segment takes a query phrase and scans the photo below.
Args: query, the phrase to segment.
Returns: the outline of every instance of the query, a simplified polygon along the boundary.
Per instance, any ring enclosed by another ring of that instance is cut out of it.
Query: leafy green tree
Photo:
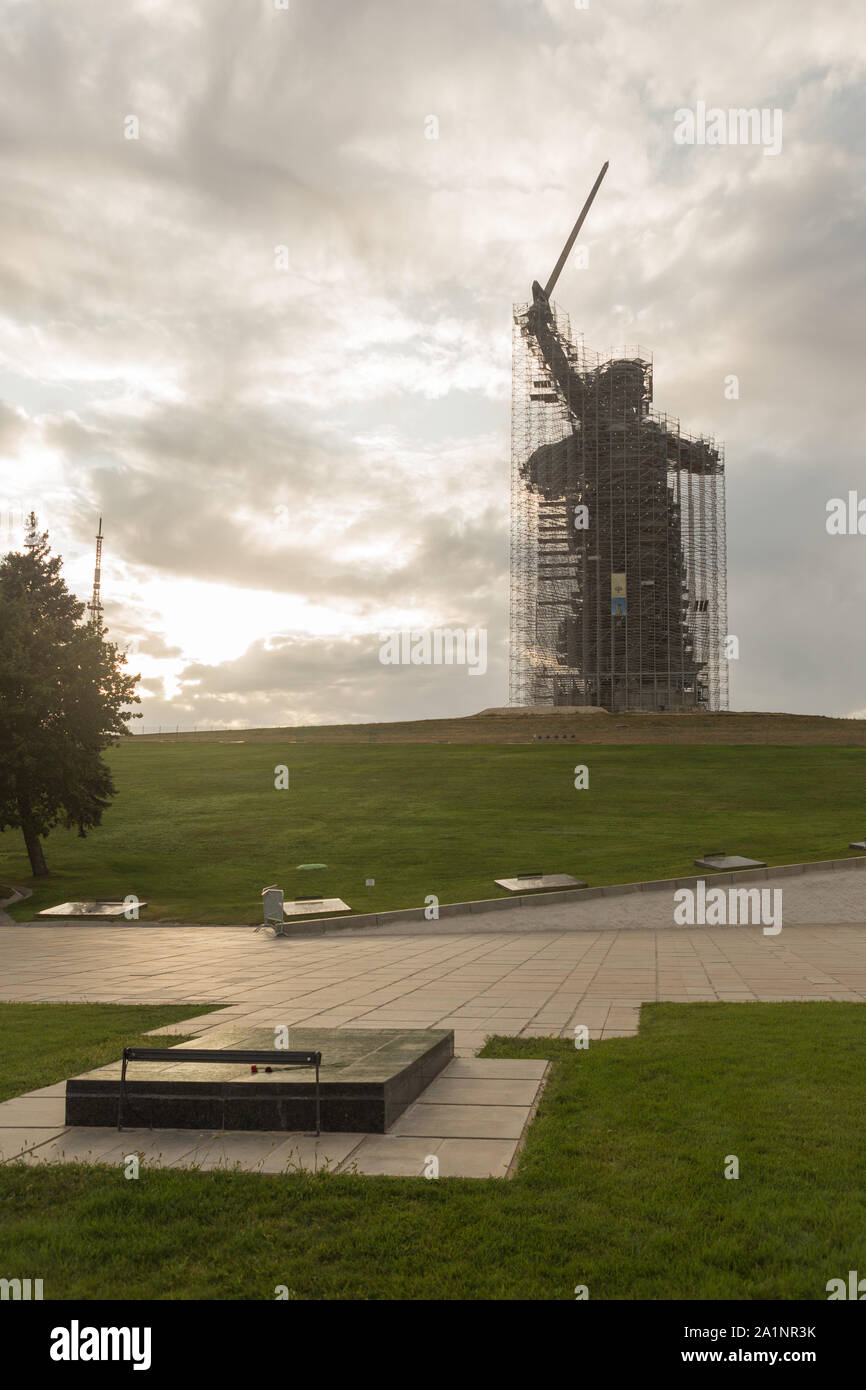
[[[134,688],[139,677],[125,673],[126,655],[107,640],[99,622],[85,620],[85,606],[70,593],[61,574],[61,558],[50,554],[47,532],[38,533],[36,516],[31,512],[25,551],[8,553],[0,562],[0,831],[16,827],[22,830],[34,878],[49,874],[41,841],[54,826],[76,827],[81,836],[98,824],[116,789],[101,752],[126,733],[129,719],[142,717],[124,708],[140,702]]]

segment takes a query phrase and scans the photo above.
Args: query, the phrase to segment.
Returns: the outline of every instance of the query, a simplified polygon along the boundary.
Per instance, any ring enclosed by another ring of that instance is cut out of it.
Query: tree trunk
[[[34,831],[26,816],[26,812],[19,806],[22,818],[22,831],[32,871],[34,877],[40,877],[49,876],[50,872],[47,867],[41,842],[39,835]]]

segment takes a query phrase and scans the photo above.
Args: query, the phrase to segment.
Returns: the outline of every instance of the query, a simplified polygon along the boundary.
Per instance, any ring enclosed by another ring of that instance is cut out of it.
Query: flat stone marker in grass
[[[300,896],[283,904],[283,913],[286,918],[292,918],[322,914],[328,914],[352,911],[351,907],[339,898],[310,894]],[[327,869],[327,864],[318,861],[296,865],[297,871],[317,873]]]
[[[848,847],[859,850],[866,850],[866,838],[862,841],[858,842],[851,842]]]
[[[283,912],[286,917],[297,917],[314,915],[324,913],[351,912],[351,907],[339,898],[300,898],[283,903]]]
[[[767,866],[765,862],[735,854],[733,855],[723,852],[709,853],[694,861],[696,866],[717,871],[724,871],[750,869]]]
[[[585,882],[567,874],[554,874],[533,873],[518,875],[514,877],[494,880],[496,884],[510,892],[515,893],[548,889],[582,888],[587,886]]]
[[[128,909],[128,905],[125,901],[105,900],[93,900],[89,901],[68,902],[37,912],[36,917],[85,918],[97,917],[110,918],[123,917]],[[147,906],[147,902],[139,900],[136,904],[137,911]]]

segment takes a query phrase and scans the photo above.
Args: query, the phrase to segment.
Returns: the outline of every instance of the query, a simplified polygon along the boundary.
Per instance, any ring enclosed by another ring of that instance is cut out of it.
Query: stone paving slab
[[[547,1070],[549,1063],[541,1060],[521,1059],[498,1059],[454,1058],[442,1074],[442,1079],[476,1079],[488,1076],[500,1080],[541,1080]]]
[[[365,1175],[380,1175],[422,1177],[430,1155],[436,1155],[444,1141],[440,1139],[403,1137],[392,1135],[368,1136],[352,1151],[342,1170]],[[472,1176],[464,1173],[459,1176]]]
[[[527,1110],[518,1105],[430,1104],[415,1102],[396,1122],[391,1131],[394,1135],[481,1139],[519,1139],[527,1119]]]
[[[68,1128],[48,1143],[43,1143],[20,1156],[20,1162],[38,1165],[52,1163],[122,1164],[128,1155],[138,1154],[143,1165],[162,1167],[172,1166],[195,1149],[200,1137],[192,1130],[132,1130],[119,1133],[116,1129],[102,1128]]]
[[[360,1140],[366,1137],[356,1134],[325,1134],[318,1136],[294,1134],[287,1137],[284,1131],[265,1134],[242,1132],[216,1134],[196,1146],[193,1150],[178,1161],[177,1166],[197,1167],[203,1170],[238,1168],[272,1174],[304,1170],[336,1169],[358,1146]]]
[[[0,1128],[0,1162],[6,1162],[55,1139],[65,1132],[61,1127],[56,1130],[33,1128],[35,1127],[19,1128]]]
[[[25,1095],[0,1103],[0,1128],[19,1127],[47,1127],[55,1129],[65,1126],[65,1096],[47,1096]]]
[[[417,1104],[491,1104],[515,1106],[528,1106],[532,1104],[538,1089],[537,1080],[480,1079],[441,1077],[433,1081],[417,1099]]]
[[[438,1139],[389,1136],[370,1136],[351,1156],[343,1169],[365,1175],[383,1175],[424,1177],[431,1155],[438,1160],[438,1177],[489,1178],[503,1178],[507,1176],[516,1148],[514,1140]]]

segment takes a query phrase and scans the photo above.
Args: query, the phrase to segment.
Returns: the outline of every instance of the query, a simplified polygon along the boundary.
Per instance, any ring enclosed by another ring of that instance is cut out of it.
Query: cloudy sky
[[[97,516],[107,533],[102,587],[106,623],[143,675],[144,727],[313,723],[458,715],[507,701],[510,307],[547,276],[602,161],[611,166],[581,240],[589,265],[567,267],[555,296],[595,350],[638,343],[655,355],[655,406],[726,442],[730,630],[741,642],[731,673],[732,708],[866,715],[866,536],[826,534],[827,499],[865,493],[863,368],[866,7],[858,0],[794,6],[783,0],[396,0],[2,0],[0,151],[4,232],[0,252],[0,546],[20,545],[22,513],[35,507],[79,597],[89,597]],[[379,664],[382,630],[480,626],[488,631],[488,672]],[[782,146],[677,144],[674,112],[699,104],[782,111]],[[739,399],[725,398],[727,376],[738,376]]]

